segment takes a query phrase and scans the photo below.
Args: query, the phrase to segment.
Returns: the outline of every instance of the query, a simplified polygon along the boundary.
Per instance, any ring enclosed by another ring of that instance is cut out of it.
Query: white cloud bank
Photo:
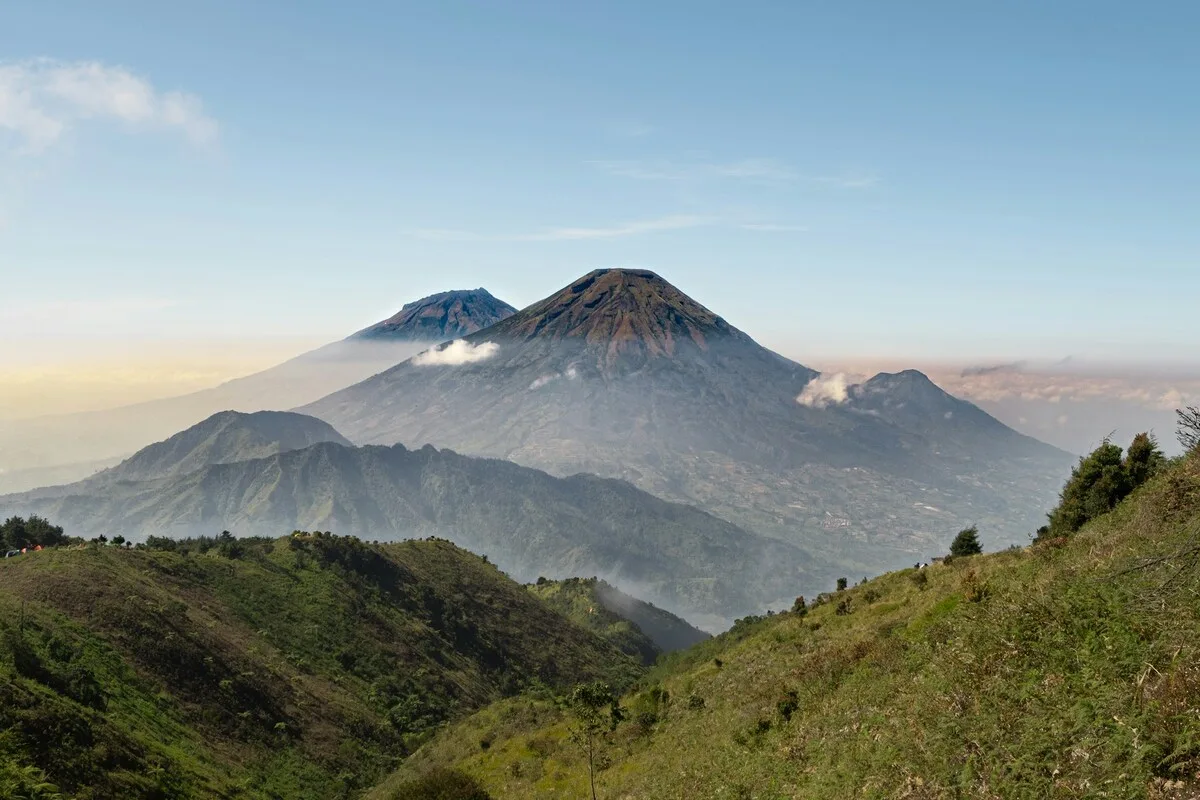
[[[423,352],[412,358],[413,364],[417,366],[425,366],[442,365],[455,366],[483,361],[492,357],[498,353],[499,345],[493,342],[485,342],[475,345],[459,338],[439,349],[435,348]]]
[[[840,372],[828,375],[821,374],[810,381],[796,398],[796,402],[807,407],[822,408],[843,403],[849,399],[848,391],[851,385],[846,373]]]
[[[92,61],[64,62],[48,58],[0,63],[0,129],[7,129],[22,141],[26,152],[37,153],[54,143],[72,126],[89,120],[112,120],[139,127],[174,129],[182,133],[195,144],[206,145],[215,141],[219,130],[217,122],[205,113],[201,101],[194,95],[176,91],[160,92],[145,79],[124,68]]]

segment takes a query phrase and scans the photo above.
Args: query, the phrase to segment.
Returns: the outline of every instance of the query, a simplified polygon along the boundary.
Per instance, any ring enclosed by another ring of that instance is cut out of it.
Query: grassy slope
[[[1200,455],[1147,485],[1115,511],[1068,540],[932,566],[922,584],[915,569],[891,573],[834,596],[804,616],[790,613],[762,619],[665,660],[645,682],[665,686],[673,699],[665,720],[623,724],[612,739],[598,783],[601,798],[791,798],[795,797],[942,798],[1180,798],[1200,796],[1200,622]],[[410,775],[436,763],[455,763],[483,780],[497,798],[587,797],[585,765],[561,714],[550,702],[521,698],[492,705],[446,732],[416,753],[397,775]],[[389,799],[396,775],[367,796]],[[624,700],[635,711],[645,708],[644,695]],[[837,613],[841,600],[849,600],[849,614]]]
[[[567,686],[588,674],[627,683],[639,674],[637,665],[606,643],[562,618],[483,559],[437,540],[354,548],[342,539],[324,549],[282,538],[236,560],[219,556],[102,548],[43,551],[0,562],[0,756],[9,769],[37,766],[70,797],[269,797],[308,798],[351,796],[377,779],[433,725],[531,685]]]
[[[529,586],[530,590],[562,614],[614,644],[617,648],[648,666],[653,665],[660,654],[681,649],[708,638],[708,634],[698,630],[679,617],[621,592],[605,582],[594,578],[571,578],[557,581],[545,581]]]

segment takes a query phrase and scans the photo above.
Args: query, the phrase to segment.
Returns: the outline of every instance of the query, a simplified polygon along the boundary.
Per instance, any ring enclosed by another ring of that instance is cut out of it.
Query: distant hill
[[[1200,452],[1195,452],[1072,536],[1007,551],[985,536],[985,554],[894,572],[809,601],[806,610],[753,619],[684,652],[668,656],[621,703],[629,718],[598,746],[597,797],[669,800],[700,798],[1145,798],[1149,800],[1192,800],[1200,789],[1200,637],[1200,550]],[[364,800],[390,800],[399,781],[437,767],[454,767],[480,781],[494,800],[545,800],[590,796],[586,757],[568,735],[574,720],[550,702],[521,698],[498,702],[444,730]],[[486,738],[491,743],[485,753],[473,744]]]
[[[148,535],[191,536],[230,530],[239,535],[273,535],[293,529],[330,530],[377,540],[439,535],[489,557],[520,581],[593,574],[706,627],[720,630],[737,617],[789,601],[806,578],[808,556],[795,546],[755,534],[689,506],[665,502],[624,482],[582,474],[563,478],[501,460],[472,458],[427,446],[419,450],[374,446],[353,448],[330,441],[253,460],[212,464],[183,475],[169,464],[168,454],[195,464],[196,454],[181,443],[205,441],[206,425],[173,438],[181,445],[153,445],[126,463],[171,476],[134,482],[92,479],[77,484],[0,497],[0,515],[36,513],[54,519],[75,536],[120,535],[135,539]]]
[[[701,631],[677,616],[631,596],[597,578],[569,578],[556,581],[540,579],[528,588],[559,612],[614,644],[617,648],[647,665],[653,665],[659,655],[684,649],[710,638],[710,634]]]
[[[626,686],[641,672],[637,664],[605,641],[561,616],[482,559],[441,540],[371,546],[344,537],[302,536],[262,541],[185,543],[183,551],[127,550],[111,546],[40,551],[0,561],[0,786],[6,797],[51,797],[18,789],[49,780],[66,797],[147,800],[170,797],[337,798],[352,796],[380,778],[439,725],[497,698],[537,685],[563,692],[581,680],[602,679]]]
[[[350,443],[328,424],[315,418],[290,412],[264,411],[249,413],[223,411],[161,442],[147,446],[128,459],[96,476],[92,481],[140,481],[183,475],[213,464],[228,463],[266,457],[282,452],[302,449],[319,442]]]
[[[642,270],[597,270],[489,328],[402,364],[297,410],[323,418],[356,443],[436,444],[474,455],[501,457],[561,475],[586,472],[624,479],[663,498],[694,504],[745,528],[802,545],[818,559],[818,585],[845,573],[868,574],[914,561],[943,549],[958,528],[974,523],[1019,542],[1037,527],[1074,458],[1011,430],[977,408],[944,393],[918,372],[882,375],[854,389],[770,351],[656,274]]]
[[[440,293],[404,305],[400,313],[344,340],[328,344],[263,371],[190,394],[102,411],[52,416],[0,424],[0,492],[24,491],[51,482],[62,483],[81,479],[95,473],[94,463],[125,457],[150,442],[159,441],[224,409],[245,412],[292,409],[374,375],[436,344],[482,328],[512,312],[511,307],[481,289]]]

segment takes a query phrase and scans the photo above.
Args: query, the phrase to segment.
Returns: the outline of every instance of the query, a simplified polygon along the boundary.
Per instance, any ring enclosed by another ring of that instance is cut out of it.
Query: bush
[[[39,546],[46,547],[66,545],[71,540],[64,533],[61,526],[54,526],[47,519],[31,514],[28,518],[10,517],[0,526],[0,549],[19,549]]]
[[[962,530],[957,534],[950,547],[950,555],[956,557],[961,557],[975,555],[982,553],[982,548],[978,538],[978,531],[975,525]]]
[[[392,800],[492,800],[492,797],[475,778],[459,770],[442,768],[436,768],[420,777],[409,781],[401,785],[392,795]]]
[[[845,577],[837,578],[836,587],[836,591],[842,591],[847,588],[848,582]]]
[[[1133,440],[1124,458],[1121,448],[1106,440],[1088,456],[1081,458],[1062,490],[1058,506],[1050,513],[1048,530],[1038,532],[1038,540],[1073,534],[1091,520],[1111,511],[1117,504],[1159,471],[1167,462],[1153,438],[1148,433],[1139,433]]]

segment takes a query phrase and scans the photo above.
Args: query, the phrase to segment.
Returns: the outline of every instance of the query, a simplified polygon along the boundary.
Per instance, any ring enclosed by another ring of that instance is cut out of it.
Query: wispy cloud
[[[752,182],[807,183],[845,189],[864,189],[877,186],[880,182],[878,175],[864,171],[855,171],[833,174],[805,174],[776,159],[750,158],[729,162],[650,160],[590,160],[588,164],[611,175],[646,181],[697,182],[707,180],[736,180]]]
[[[178,305],[177,301],[168,298],[148,296],[120,296],[103,298],[73,298],[51,299],[34,303],[0,303],[0,324],[11,325],[20,331],[43,326],[48,330],[55,325],[55,321],[67,319],[74,325],[102,324],[150,313],[162,311]]]
[[[774,181],[790,180],[796,177],[794,172],[784,164],[770,159],[744,159],[737,161],[722,163],[711,162],[697,163],[681,163],[668,161],[614,160],[592,160],[589,164],[609,174],[641,180],[687,181],[692,180],[717,179],[766,180]]]
[[[406,233],[412,237],[432,241],[512,241],[541,242],[583,240],[624,237],[657,232],[699,227],[716,223],[715,218],[693,215],[671,215],[652,219],[632,221],[604,227],[560,227],[530,233],[490,235],[459,229],[429,228],[412,229]]]
[[[145,79],[124,68],[93,61],[66,62],[48,59],[0,63],[0,129],[10,130],[20,140],[24,153],[39,153],[54,143],[67,131],[80,123],[93,120],[113,120],[135,127],[172,129],[180,132],[196,145],[208,145],[217,139],[219,128],[217,122],[206,113],[200,100],[194,95],[176,91],[161,92]]]
[[[804,232],[809,230],[808,226],[788,224],[760,223],[743,223],[737,226],[744,230],[762,232]]]
[[[552,229],[546,232],[521,235],[512,238],[523,241],[553,241],[610,238],[622,237],[654,232],[692,228],[712,224],[714,220],[707,217],[691,215],[673,215],[660,218],[629,222],[607,227],[569,227]]]
[[[844,189],[862,189],[875,187],[881,182],[877,175],[867,173],[849,173],[841,175],[805,176],[806,180],[813,182]]]
[[[616,137],[629,139],[646,137],[655,132],[656,128],[653,126],[638,120],[626,119],[610,121],[606,127],[609,134]]]

